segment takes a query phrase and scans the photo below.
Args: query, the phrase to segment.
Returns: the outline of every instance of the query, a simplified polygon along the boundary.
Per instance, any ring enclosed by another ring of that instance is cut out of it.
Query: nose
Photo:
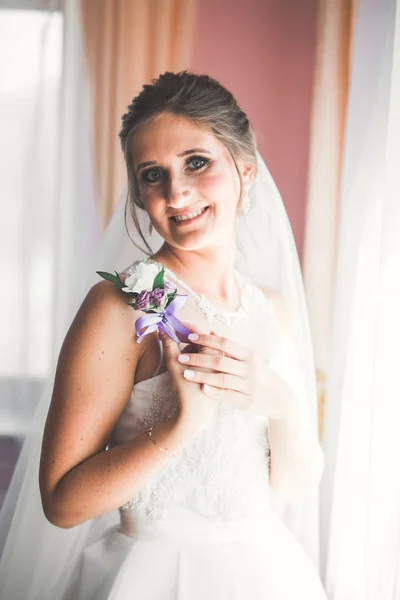
[[[179,208],[186,205],[190,203],[192,195],[192,191],[190,183],[187,179],[183,174],[173,174],[171,173],[168,179],[166,193],[166,199],[168,205],[174,208]]]

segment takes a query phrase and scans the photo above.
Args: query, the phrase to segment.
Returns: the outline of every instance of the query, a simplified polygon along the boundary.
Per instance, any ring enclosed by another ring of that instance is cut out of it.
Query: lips
[[[199,217],[202,214],[209,208],[209,206],[205,206],[197,209],[195,209],[174,215],[170,217],[169,218],[175,222],[182,222],[192,220]],[[177,219],[176,217],[187,217],[184,219],[180,219],[182,218]],[[189,217],[188,216],[188,215],[193,215]]]
[[[170,217],[175,226],[180,227],[196,222],[204,218],[204,216],[208,211],[209,206],[207,206],[203,208],[201,213],[196,215],[194,211],[195,216],[191,218],[181,219],[178,220],[173,217]],[[188,212],[184,214],[192,214],[194,213]]]

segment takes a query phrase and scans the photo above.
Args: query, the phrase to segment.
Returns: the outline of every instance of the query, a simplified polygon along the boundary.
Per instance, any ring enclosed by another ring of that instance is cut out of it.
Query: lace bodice
[[[269,452],[267,431],[268,418],[239,409],[227,402],[220,402],[215,417],[195,439],[181,450],[176,458],[172,458],[150,478],[144,488],[119,509],[133,511],[135,515],[164,519],[182,515],[182,511],[187,511],[194,517],[221,520],[238,519],[265,509],[269,501]],[[135,384],[129,401],[113,431],[110,446],[116,445],[144,432],[149,426],[172,417],[177,409],[177,402],[170,388],[168,372],[164,372]],[[264,294],[251,284],[247,284],[246,290],[242,295],[242,310],[231,331],[245,338],[255,334],[245,308],[250,306],[258,311],[258,318],[271,318],[271,310]]]
[[[174,458],[170,459],[148,482],[145,487],[120,509],[134,510],[137,515],[158,518],[173,518],[175,510],[187,509],[210,519],[233,519],[245,516],[258,508],[265,507],[268,499],[268,443],[266,431],[268,419],[248,414],[225,403],[220,403],[214,421],[210,424]],[[113,432],[113,444],[119,443],[144,431],[147,427],[171,417],[177,408],[176,401],[170,389],[168,371],[135,385],[129,404]]]

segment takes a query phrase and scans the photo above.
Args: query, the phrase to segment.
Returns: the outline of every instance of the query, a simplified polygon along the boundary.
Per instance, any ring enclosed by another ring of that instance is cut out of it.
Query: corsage
[[[115,274],[101,271],[96,271],[102,278],[110,282],[133,298],[133,302],[126,303],[135,309],[147,313],[136,321],[135,326],[138,343],[148,334],[160,328],[176,342],[181,343],[176,333],[177,332],[186,337],[191,331],[178,320],[175,315],[182,307],[187,300],[188,294],[178,294],[176,286],[164,280],[164,265],[160,269],[157,265],[140,262],[134,272],[123,281],[115,270]],[[139,331],[144,328],[146,329],[141,333]]]

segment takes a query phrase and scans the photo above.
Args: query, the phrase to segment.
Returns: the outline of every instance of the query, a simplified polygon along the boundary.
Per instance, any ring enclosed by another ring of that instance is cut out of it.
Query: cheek
[[[141,197],[143,201],[146,210],[150,213],[155,213],[160,210],[163,204],[164,204],[164,200],[161,194],[160,190],[155,187],[154,188],[148,187],[143,187],[141,190]]]
[[[223,199],[226,201],[231,200],[233,204],[238,197],[239,189],[235,182],[226,172],[215,172],[205,175],[199,183],[201,187],[201,193],[206,195],[216,203],[220,203]]]

